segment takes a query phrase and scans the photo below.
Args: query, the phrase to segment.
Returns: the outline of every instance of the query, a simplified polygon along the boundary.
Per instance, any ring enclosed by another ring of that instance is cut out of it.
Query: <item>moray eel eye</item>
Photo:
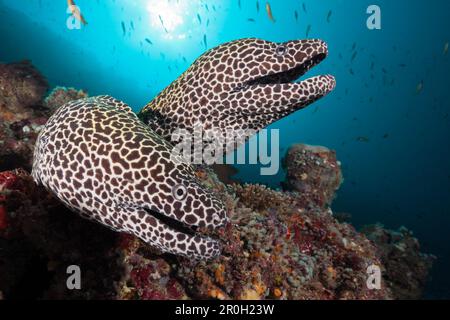
[[[283,56],[287,51],[287,50],[286,46],[281,45],[277,47],[276,50],[276,54],[279,56]]]
[[[185,186],[181,184],[177,185],[172,188],[172,193],[175,199],[179,201],[181,201],[185,199],[187,195],[187,190]]]

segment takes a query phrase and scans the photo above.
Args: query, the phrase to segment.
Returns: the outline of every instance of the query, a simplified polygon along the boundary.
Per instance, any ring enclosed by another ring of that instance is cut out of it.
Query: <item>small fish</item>
[[[357,45],[356,43],[357,42],[353,43],[352,47],[352,51],[354,51],[355,50]]]
[[[351,75],[355,75],[354,70],[353,72],[353,68],[352,70],[350,67],[349,72]]]
[[[358,136],[356,140],[359,142],[367,143],[371,141],[370,140],[368,137],[362,136]]]
[[[302,7],[304,12],[306,13],[307,11],[305,2],[304,4],[303,2]]]
[[[269,19],[274,23],[275,23],[275,18],[274,18],[270,3],[268,1],[266,4],[266,11]]]
[[[203,38],[203,42],[206,49],[208,46],[207,42],[207,38],[206,34],[204,34]]]
[[[160,14],[159,17],[160,22],[166,33],[169,33],[167,29],[164,24],[164,22]]]
[[[197,14],[197,19],[199,22],[199,24],[202,24],[202,20],[200,14]]]
[[[388,134],[390,133],[386,133],[383,135],[383,139],[388,139],[390,135]]]
[[[416,91],[418,94],[422,92],[424,85],[423,81],[422,81],[417,85],[416,90]]]
[[[247,21],[250,22],[255,22],[255,19],[251,18],[248,18]]]
[[[145,41],[151,45],[153,45],[153,43],[150,39],[146,38],[145,37]]]
[[[308,38],[312,27],[311,25],[308,25],[306,31],[306,38]]]
[[[131,21],[130,24],[132,30],[135,30],[134,23],[135,22]]]
[[[260,10],[260,6],[259,1],[256,1],[256,8],[258,14]]]
[[[241,6],[241,0],[238,0],[238,5],[239,9],[243,8]]]
[[[355,51],[352,56],[351,58],[351,62],[353,62],[355,59],[357,55],[357,51]]]
[[[87,21],[84,18],[80,11],[79,7],[75,4],[74,0],[68,0],[67,3],[73,16],[84,25],[87,25]]]
[[[331,9],[328,13],[327,18],[327,22],[330,23],[332,14],[332,10]]]
[[[295,11],[294,14],[296,22],[298,22],[299,14],[298,16],[298,11]]]
[[[445,55],[447,55],[449,48],[449,42],[447,42],[446,44],[445,42],[443,53]]]
[[[121,24],[123,32],[123,36],[127,35],[126,34],[126,27],[124,22],[122,20]]]

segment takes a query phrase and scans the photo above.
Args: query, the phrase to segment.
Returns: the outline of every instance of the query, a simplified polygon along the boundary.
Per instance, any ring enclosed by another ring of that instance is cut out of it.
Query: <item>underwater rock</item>
[[[33,66],[28,61],[10,64],[0,64],[0,171],[12,169],[20,167],[27,168],[31,168],[31,156],[33,152],[35,140],[42,125],[46,122],[50,112],[42,103],[43,98],[48,89],[47,82]]]
[[[32,156],[36,139],[41,129],[55,109],[60,106],[69,101],[78,99],[88,96],[85,92],[70,88],[56,87],[44,101],[44,97],[48,90],[48,86],[46,81],[42,75],[27,61],[23,62],[10,64],[0,64],[0,171],[6,170],[10,170],[21,167],[31,171],[32,161]]]
[[[403,300],[406,299],[421,299],[431,269],[436,257],[432,255],[421,253],[419,242],[413,235],[411,231],[403,227],[396,231],[385,229],[382,225],[378,224],[364,227],[362,231],[368,238],[374,242],[378,249],[381,257],[381,260],[385,268],[384,279],[388,284],[392,291],[395,298]]]
[[[0,118],[4,119],[11,122],[18,121],[35,117],[42,107],[42,99],[48,89],[48,84],[44,77],[35,69],[29,61],[23,61],[23,62],[7,64],[0,64]]]
[[[339,161],[336,160],[336,152],[320,146],[312,146],[301,144],[296,144],[289,149],[283,161],[283,165],[287,173],[286,179],[283,185],[284,189],[298,192],[302,198],[310,200],[316,205],[322,207],[329,206],[333,200],[336,192],[339,188],[343,180],[342,174]]]

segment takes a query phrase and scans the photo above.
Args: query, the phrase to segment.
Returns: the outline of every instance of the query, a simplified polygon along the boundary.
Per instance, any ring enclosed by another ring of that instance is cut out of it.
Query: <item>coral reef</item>
[[[31,118],[34,118],[41,107],[42,98],[49,88],[47,82],[41,75],[32,65],[28,60],[23,62],[8,64],[0,64],[0,113],[3,120],[13,122]]]
[[[371,242],[362,235],[357,233],[350,225],[337,223],[329,210],[315,209],[306,209],[295,195],[278,192],[256,185],[224,187],[210,171],[200,176],[205,177],[205,183],[222,194],[232,216],[232,224],[216,234],[225,242],[223,255],[215,261],[207,262],[197,262],[184,259],[174,258],[168,266],[166,273],[172,275],[171,279],[182,286],[190,298],[245,299],[385,299],[393,298],[388,287],[384,287],[380,290],[368,290],[366,284],[367,275],[366,270],[369,265],[381,263]],[[132,256],[134,260],[148,259],[143,250],[143,244],[132,244],[127,247],[126,256]],[[132,290],[140,284],[131,275],[118,284],[119,292]],[[134,270],[134,264],[126,263]],[[177,290],[181,297],[184,292]],[[138,271],[143,267],[137,264]]]
[[[204,231],[224,241],[223,255],[213,261],[195,261],[162,253],[132,236],[113,232],[95,223],[83,219],[71,212],[42,188],[35,185],[29,174],[32,152],[35,136],[51,111],[62,103],[83,97],[86,93],[72,89],[58,88],[44,101],[43,89],[40,98],[20,106],[15,105],[17,99],[7,99],[0,97],[0,101],[8,101],[7,110],[15,109],[41,121],[37,122],[19,114],[17,119],[11,120],[1,114],[0,139],[0,299],[268,299],[391,299],[420,297],[433,258],[421,253],[417,240],[404,230],[397,232],[386,230],[380,226],[372,226],[359,233],[350,224],[341,222],[349,217],[343,216],[337,219],[328,207],[343,178],[334,153],[325,148],[297,145],[290,150],[285,160],[288,175],[285,185],[287,191],[275,191],[259,185],[224,184],[210,168],[198,168],[197,174],[200,179],[219,194],[226,205],[231,221],[230,225],[215,231]],[[381,290],[369,290],[366,284],[367,268],[370,264],[382,267],[384,278]],[[82,290],[67,290],[67,268],[71,265],[79,265],[82,271]],[[18,97],[26,96],[17,92]],[[43,109],[48,113],[39,114]]]
[[[336,158],[336,153],[324,147],[318,146],[312,146],[301,144],[296,144],[289,149],[283,163],[284,168],[287,172],[286,182],[282,186],[287,190],[293,190],[299,192],[304,199],[312,202],[320,207],[329,206],[333,200],[336,192],[339,188],[343,180],[340,165]]]
[[[432,255],[421,253],[420,248],[419,241],[413,236],[412,232],[404,227],[402,227],[397,231],[391,230],[387,230],[379,224],[364,227],[361,232],[365,234],[367,238],[374,242],[378,249],[381,257],[381,261],[385,268],[385,272],[384,279],[393,292],[395,297],[399,299],[420,299],[422,295],[422,291],[428,279],[428,274],[436,257]]]
[[[47,108],[54,110],[63,105],[71,101],[86,98],[88,94],[82,90],[77,90],[73,88],[59,87],[55,87],[49,95],[45,100],[44,103]]]
[[[58,107],[69,101],[79,99],[87,96],[85,92],[76,90],[72,88],[56,87],[45,100],[44,97],[48,90],[48,86],[46,81],[34,67],[27,61],[19,63],[7,64],[0,64],[0,170],[9,170],[21,167],[30,170],[32,157],[35,141],[40,130],[54,110]]]
[[[30,168],[31,164],[31,157],[37,135],[41,127],[46,121],[51,111],[43,105],[43,97],[49,88],[46,81],[40,74],[27,60],[23,62],[10,64],[0,64],[0,170],[6,170],[21,167]]]

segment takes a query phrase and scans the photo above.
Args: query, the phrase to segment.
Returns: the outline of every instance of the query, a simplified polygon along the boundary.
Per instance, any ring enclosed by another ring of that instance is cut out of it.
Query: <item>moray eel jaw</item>
[[[305,74],[311,69],[322,62],[328,56],[328,49],[326,43],[320,40],[302,40],[298,41],[292,41],[285,44],[271,44],[272,49],[277,57],[276,62],[268,63],[264,61],[260,62],[258,67],[250,71],[250,74],[244,74],[240,84],[235,90],[244,89],[253,85],[274,84],[289,83],[296,80]]]
[[[265,44],[265,51],[272,51],[274,54],[268,56],[267,60],[260,59],[248,73],[242,74],[241,79],[236,79],[232,85],[229,96],[231,113],[251,117],[251,115],[267,115],[271,121],[267,125],[322,98],[334,89],[336,84],[335,79],[332,75],[324,75],[313,77],[299,82],[295,82],[314,67],[322,62],[328,56],[328,49],[326,43],[320,40],[300,40],[279,44],[271,43]]]

